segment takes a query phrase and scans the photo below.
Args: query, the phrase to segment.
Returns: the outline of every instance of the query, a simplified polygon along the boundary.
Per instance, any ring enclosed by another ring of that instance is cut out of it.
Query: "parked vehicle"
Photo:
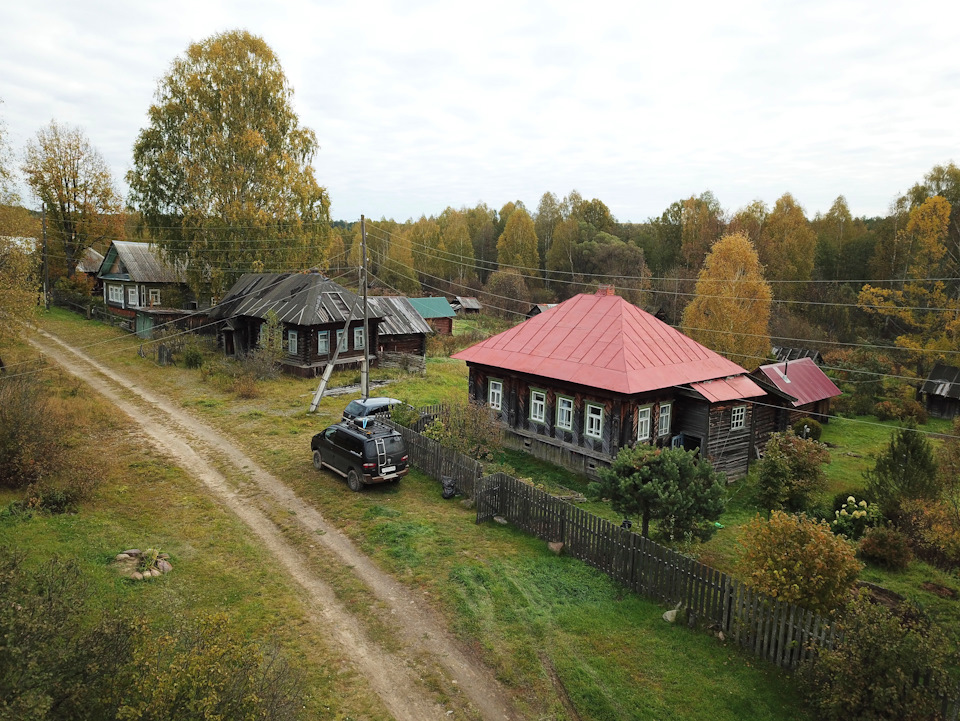
[[[351,421],[342,421],[313,436],[311,443],[314,467],[320,470],[325,467],[345,478],[350,489],[357,492],[361,491],[364,485],[398,481],[408,473],[408,453],[405,441],[399,432],[376,420],[364,417]]]
[[[358,399],[350,402],[343,411],[343,420],[348,421],[359,418],[374,416],[381,414],[389,415],[391,406],[401,404],[401,400],[385,397],[372,397],[365,399]]]

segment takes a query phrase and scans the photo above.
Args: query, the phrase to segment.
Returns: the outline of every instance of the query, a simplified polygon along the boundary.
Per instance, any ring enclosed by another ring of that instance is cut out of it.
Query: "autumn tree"
[[[529,289],[523,276],[516,269],[508,268],[490,274],[481,296],[484,307],[493,314],[503,318],[511,318],[522,317],[529,309],[531,301]]]
[[[598,470],[599,480],[590,484],[589,491],[591,497],[609,499],[613,510],[627,517],[639,518],[641,522],[641,535],[648,537],[651,520],[659,520],[661,535],[680,541],[692,537],[706,540],[714,532],[713,523],[724,510],[723,476],[715,471],[709,461],[681,448],[663,449],[644,444],[639,444],[633,448],[622,448],[609,468]]]
[[[474,253],[466,214],[448,207],[441,216],[439,220],[441,231],[441,240],[447,254],[448,261],[446,269],[447,279],[463,287],[468,283],[476,279],[476,273]]]
[[[116,190],[109,170],[102,156],[79,128],[72,128],[53,121],[48,126],[39,130],[34,140],[27,144],[22,169],[28,185],[45,206],[47,212],[48,236],[51,246],[62,250],[65,258],[67,275],[72,277],[85,251],[95,242],[123,238],[124,228],[121,197]]]
[[[413,254],[413,266],[420,275],[422,282],[428,285],[437,286],[437,281],[448,278],[448,268],[449,262],[440,229],[440,225],[432,218],[422,217],[408,229],[406,234]]]
[[[728,228],[728,233],[741,233],[747,236],[755,248],[760,244],[765,225],[770,212],[763,200],[756,200],[737,211],[731,219]]]
[[[960,329],[960,300],[950,295],[947,284],[939,278],[947,252],[945,242],[947,238],[951,211],[949,203],[941,196],[934,196],[911,210],[906,227],[897,234],[892,255],[902,281],[887,287],[878,287],[871,284],[865,284],[858,295],[858,304],[866,312],[883,318],[895,335],[895,344],[907,350],[916,366],[918,375],[925,375],[927,364],[940,354],[955,349]]]
[[[684,332],[694,339],[748,369],[755,367],[769,356],[771,345],[768,331],[772,294],[753,246],[744,234],[732,234],[723,237],[713,247],[707,257],[697,280],[694,300],[685,308],[682,325]]]
[[[379,265],[376,277],[393,290],[402,294],[417,296],[423,291],[415,269],[411,240],[412,228],[394,234],[388,247],[386,257]]]
[[[539,263],[535,225],[527,212],[521,207],[512,211],[497,244],[497,262],[501,269],[516,268],[526,277],[539,279]]]
[[[489,273],[496,269],[498,231],[496,223],[497,219],[497,212],[482,203],[465,211],[466,220],[478,267],[479,281],[485,282]]]
[[[802,208],[791,194],[787,193],[778,199],[767,217],[760,234],[760,241],[756,248],[768,278],[777,281],[809,281],[812,277],[816,248],[816,235],[810,226]],[[799,296],[800,285],[795,283],[782,283],[777,287],[777,297],[794,298]]]
[[[559,299],[563,300],[574,295],[577,291],[574,281],[578,278],[582,279],[579,274],[574,272],[576,267],[577,247],[579,238],[579,224],[574,218],[568,218],[561,221],[554,229],[552,242],[545,261],[548,277]]]
[[[537,209],[535,221],[535,229],[538,240],[539,257],[544,264],[552,244],[554,229],[563,219],[561,203],[555,194],[546,191],[541,197]],[[541,270],[545,269],[542,265]]]
[[[149,109],[149,125],[142,130],[134,146],[133,168],[127,175],[133,205],[140,211],[147,231],[168,258],[183,265],[192,288],[199,293],[219,296],[258,259],[266,269],[279,271],[323,265],[328,240],[329,202],[326,190],[317,183],[311,162],[318,148],[314,131],[301,126],[293,108],[293,92],[273,50],[260,38],[240,29],[219,34],[189,46],[185,54],[175,59],[156,91],[156,101]]]
[[[723,212],[719,202],[711,191],[706,191],[697,197],[691,197],[682,201],[680,251],[686,267],[693,270],[699,269],[707,253],[723,232]]]

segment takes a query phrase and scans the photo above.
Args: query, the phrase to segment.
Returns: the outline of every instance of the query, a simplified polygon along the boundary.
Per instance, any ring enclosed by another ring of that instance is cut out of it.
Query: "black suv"
[[[371,419],[359,419],[355,421],[342,421],[313,436],[311,443],[314,467],[321,470],[324,466],[346,478],[349,488],[354,491],[361,491],[364,485],[397,481],[408,473],[408,451],[404,440],[400,433],[386,425]]]

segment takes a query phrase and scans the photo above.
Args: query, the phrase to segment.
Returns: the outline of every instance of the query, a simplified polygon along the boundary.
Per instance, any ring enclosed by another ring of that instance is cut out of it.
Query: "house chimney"
[[[611,284],[600,284],[596,292],[596,295],[601,296],[611,296],[615,295],[615,287]]]

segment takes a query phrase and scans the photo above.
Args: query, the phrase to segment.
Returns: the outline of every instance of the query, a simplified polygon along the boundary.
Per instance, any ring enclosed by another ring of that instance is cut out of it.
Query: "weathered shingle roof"
[[[127,241],[114,241],[108,249],[99,270],[98,276],[104,278],[149,283],[176,283],[183,282],[181,275],[174,266],[167,263],[161,259],[157,250],[152,244]]]
[[[695,382],[746,375],[743,368],[705,347],[618,296],[580,294],[509,329],[452,356],[465,361],[618,392],[633,394]]]
[[[427,319],[449,317],[456,317],[456,314],[448,301],[443,297],[427,297],[423,298],[408,298],[411,304],[423,318]]]
[[[792,405],[797,407],[841,395],[841,391],[837,387],[816,364],[809,356],[784,363],[761,365],[754,374],[761,374],[782,391],[796,398]]]
[[[78,263],[76,269],[78,272],[89,273],[98,273],[105,257],[93,248],[88,248]]]
[[[456,301],[460,306],[462,308],[466,310],[475,310],[479,311],[482,307],[478,299],[474,297],[470,297],[456,296]]]
[[[960,399],[960,368],[938,363],[931,372],[921,388],[922,393],[954,399]]]
[[[353,310],[353,318],[362,319],[362,303],[354,304],[358,296],[319,273],[249,273],[241,276],[220,303],[211,310],[210,320],[218,320],[240,316],[264,319],[269,311],[273,311],[281,322],[295,325],[306,326],[345,322]],[[370,318],[381,319],[379,314],[371,313]]]
[[[433,333],[433,329],[426,322],[406,297],[392,296],[372,296],[367,299],[371,315],[383,316],[383,321],[379,327],[379,336],[421,334]]]
[[[819,365],[822,363],[822,356],[819,350],[814,349],[780,346],[776,346],[772,349],[775,357],[777,358],[778,362],[791,361],[797,360],[803,358],[810,358]]]

